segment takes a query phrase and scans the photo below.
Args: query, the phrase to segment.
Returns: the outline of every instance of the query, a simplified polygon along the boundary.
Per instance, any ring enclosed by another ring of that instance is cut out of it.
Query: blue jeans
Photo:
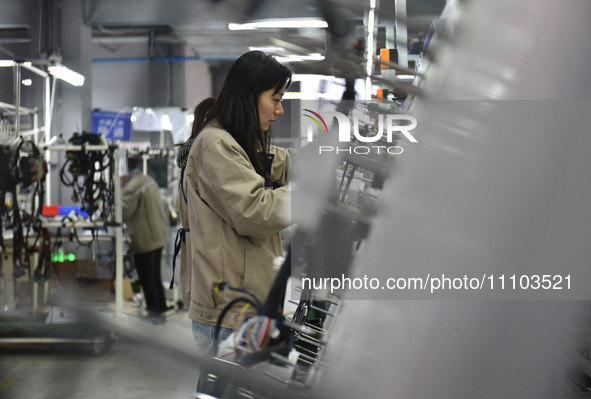
[[[213,346],[214,342],[215,326],[198,322],[192,320],[192,328],[193,336],[200,351],[207,354],[215,355],[213,352],[214,348]],[[231,334],[232,330],[227,328],[221,328],[219,333],[218,342],[221,342],[227,338]]]
[[[192,330],[194,338],[200,351],[205,354],[214,356],[214,342],[215,326],[197,322],[193,320],[192,323]],[[197,393],[205,393],[219,398],[222,383],[219,381],[217,383],[207,376],[210,374],[205,367],[200,367],[199,377],[197,385]],[[232,330],[227,328],[221,328],[218,337],[218,343],[221,342],[231,334]]]

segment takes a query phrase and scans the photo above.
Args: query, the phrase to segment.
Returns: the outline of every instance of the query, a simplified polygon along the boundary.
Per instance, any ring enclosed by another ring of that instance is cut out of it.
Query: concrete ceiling
[[[336,24],[328,23],[334,28],[339,22],[348,21],[355,27],[363,24],[363,18],[369,8],[369,0],[271,0],[83,0],[83,21],[93,28],[93,39],[100,42],[129,41],[148,38],[171,43],[186,43],[192,51],[191,55],[208,59],[233,58],[253,47],[270,46],[274,38],[311,50],[325,52],[332,37],[329,29],[299,29],[232,31],[227,29],[228,23],[271,18],[335,18]],[[0,46],[26,41],[31,35],[38,34],[38,29],[33,28],[31,21],[49,21],[48,17],[42,17],[42,13],[51,12],[51,4],[59,8],[59,0],[3,0],[0,10]],[[406,0],[408,37],[427,31],[431,22],[439,17],[447,0]],[[377,9],[378,25],[393,26],[395,18],[395,0],[380,0]],[[37,10],[38,16],[31,16],[32,10]],[[356,35],[353,28],[349,35]]]
[[[336,0],[331,3],[315,0],[208,0],[177,0],[173,2],[164,0],[88,0],[85,18],[88,24],[98,28],[128,27],[154,25],[171,27],[175,35],[188,44],[194,51],[196,56],[207,58],[235,57],[247,51],[249,47],[259,47],[273,45],[271,39],[275,38],[307,48],[318,50],[326,49],[327,31],[322,29],[296,29],[241,31],[231,31],[227,29],[228,23],[273,18],[324,18],[337,16],[345,20],[362,20],[369,7],[369,0]],[[445,0],[407,0],[407,23],[410,35],[420,31],[426,32],[431,21],[438,18],[445,4]],[[395,17],[394,0],[379,2],[378,15],[379,24],[393,24]],[[97,28],[95,36],[103,36]]]

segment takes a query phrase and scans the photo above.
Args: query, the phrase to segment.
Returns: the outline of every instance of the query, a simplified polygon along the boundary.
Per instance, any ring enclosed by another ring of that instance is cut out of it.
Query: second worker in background
[[[164,290],[161,277],[161,260],[163,247],[169,243],[170,236],[168,219],[164,210],[164,206],[157,183],[151,176],[145,175],[138,169],[140,158],[128,158],[128,164],[129,174],[122,179],[122,213],[123,219],[131,236],[131,247],[134,257],[135,266],[144,295],[149,319],[155,324],[161,324],[166,321],[165,312],[167,308]]]

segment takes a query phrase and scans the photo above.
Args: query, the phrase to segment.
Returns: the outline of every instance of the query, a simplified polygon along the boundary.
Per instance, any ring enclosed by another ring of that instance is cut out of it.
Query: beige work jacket
[[[133,253],[138,254],[149,252],[163,247],[169,243],[170,237],[170,231],[168,218],[164,210],[164,206],[157,183],[152,177],[145,175],[138,171],[135,171],[124,180],[122,191],[122,216],[123,220],[126,224],[131,237],[131,246]]]
[[[231,300],[244,294],[228,290],[216,292],[212,288],[215,282],[224,281],[230,285],[249,290],[264,303],[275,277],[272,265],[274,257],[282,255],[280,231],[291,224],[290,199],[290,189],[284,186],[275,189],[265,188],[265,181],[255,170],[243,149],[230,134],[215,123],[209,125],[201,132],[192,145],[185,171],[185,183],[190,234],[192,268],[191,273],[191,298],[188,317],[198,322],[215,325],[222,310]],[[274,147],[270,150],[274,155],[271,173],[273,178],[283,184],[287,183],[291,159],[289,150]],[[222,321],[222,327],[235,328],[242,306],[235,306]]]

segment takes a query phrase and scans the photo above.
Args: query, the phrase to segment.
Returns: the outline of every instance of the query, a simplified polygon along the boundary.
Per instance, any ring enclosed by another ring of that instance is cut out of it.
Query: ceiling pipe
[[[139,57],[117,58],[96,58],[92,60],[92,63],[125,63],[158,62],[176,62],[199,61],[234,61],[239,57],[209,57],[187,56],[179,56],[177,57],[159,57],[155,58],[147,57]]]
[[[98,44],[119,44],[142,43],[147,43],[150,41],[150,37],[147,35],[136,35],[132,36],[118,36],[114,37],[104,36],[96,36],[92,38],[92,42]],[[180,43],[184,43],[184,41],[176,36],[172,35],[167,35],[165,36],[160,36],[154,37],[154,41],[158,43],[176,44]]]

